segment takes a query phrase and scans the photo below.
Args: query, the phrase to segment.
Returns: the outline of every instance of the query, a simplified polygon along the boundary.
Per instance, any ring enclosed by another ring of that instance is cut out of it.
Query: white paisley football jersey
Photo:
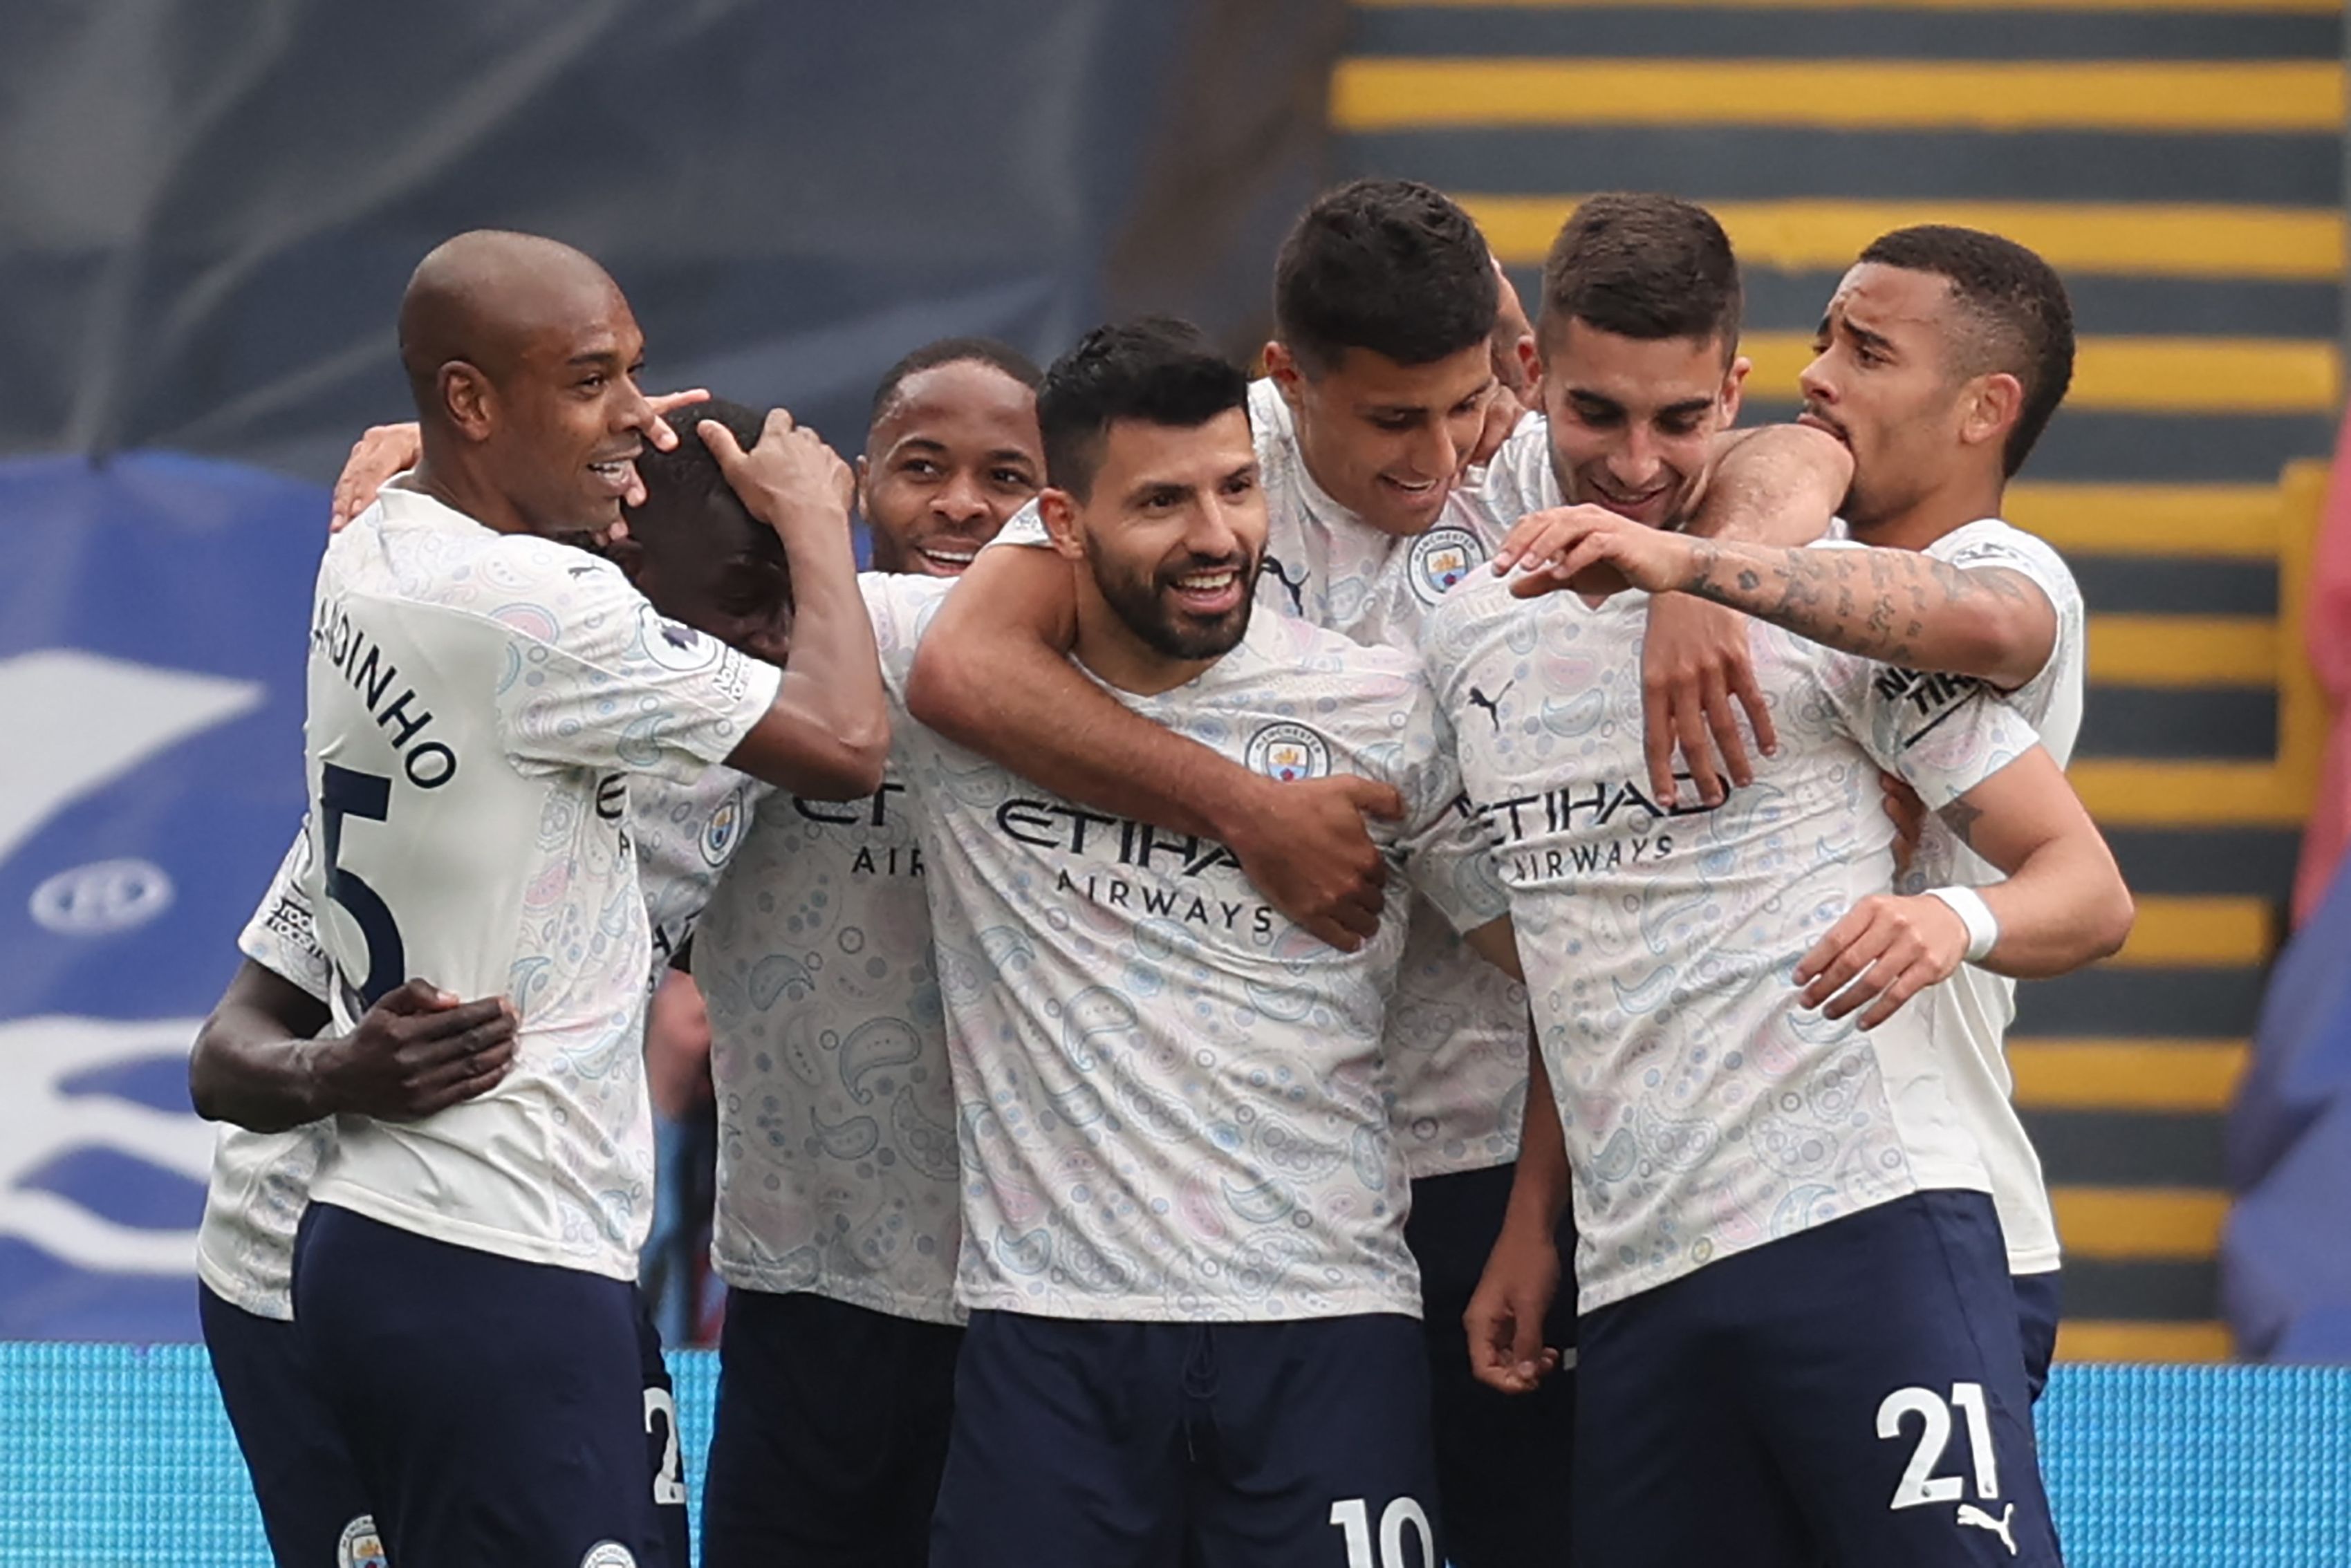
[[[292,1319],[291,1270],[296,1232],[323,1157],[334,1145],[336,1123],[329,1118],[282,1132],[260,1134],[228,1124],[219,1129],[198,1241],[198,1275],[216,1295],[249,1312],[283,1321]],[[763,785],[719,766],[689,786],[650,778],[632,779],[631,810],[641,851],[641,873],[653,941],[648,985],[657,984],[677,947],[683,945],[726,860],[742,841],[746,795]],[[328,1005],[333,994],[333,974],[302,883],[310,847],[307,829],[293,843],[237,943],[243,955]]]
[[[1755,665],[1782,744],[1720,807],[1660,807],[1646,796],[1640,665],[1646,601],[1628,593],[1593,608],[1567,593],[1523,602],[1489,574],[1452,593],[1432,616],[1423,643],[1441,706],[1453,717],[1468,792],[1493,835],[1573,1171],[1582,1311],[1660,1285],[1716,1260],[1923,1188],[1990,1188],[1976,1141],[1954,1107],[1950,1071],[1915,1005],[1869,1032],[1800,1007],[1794,964],[1850,907],[1891,883],[1893,826],[1879,806],[1878,770],[1896,771],[1937,809],[2008,765],[2035,744],[2029,725],[1985,693],[1943,708],[1922,705],[1885,668],[1759,625]]]
[[[696,938],[695,973],[709,1011],[719,1125],[719,1173],[713,1260],[729,1286],[774,1292],[807,1291],[900,1317],[942,1322],[960,1321],[953,1292],[959,1237],[956,1117],[915,808],[904,779],[911,725],[893,688],[893,753],[880,790],[865,800],[806,801],[778,789],[761,795],[743,849],[713,896]],[[870,600],[883,592],[884,577],[860,579]]]
[[[958,1297],[967,1308],[1125,1321],[1275,1320],[1419,1310],[1418,1274],[1402,1234],[1409,1192],[1390,1120],[1391,1081],[1379,1042],[1404,933],[1392,925],[1353,955],[1317,941],[1263,901],[1222,845],[1072,805],[922,728],[910,726],[905,773],[920,818],[956,1112],[963,1189]],[[1452,806],[1460,791],[1441,723],[1414,660],[1392,649],[1368,649],[1287,616],[1258,615],[1242,643],[1192,682],[1155,696],[1113,693],[1138,713],[1271,777],[1300,779],[1346,771],[1392,782],[1406,801],[1408,827],[1382,832],[1405,879],[1466,929],[1499,916],[1504,905],[1481,832]],[[896,578],[873,607],[885,680],[900,689],[923,623],[946,585]]]
[[[1489,560],[1500,538],[1487,507],[1458,492],[1431,528],[1416,537],[1386,534],[1330,497],[1309,474],[1298,445],[1292,413],[1271,379],[1250,385],[1249,413],[1270,523],[1256,596],[1256,610],[1294,616],[1365,644],[1416,650],[1423,619],[1447,590]],[[1417,899],[1407,905],[1407,935],[1385,1041],[1396,1083],[1395,1121],[1407,1172],[1416,1178],[1489,1167],[1516,1158],[1525,1096],[1527,1006],[1523,988],[1471,952],[1440,913]],[[1031,504],[999,536],[1005,542],[1042,545],[1047,539]]]
[[[329,543],[319,577],[311,636],[306,736],[313,855],[303,882],[335,973],[334,1021],[347,1030],[372,998],[413,976],[464,997],[507,996],[520,1015],[515,1065],[489,1093],[413,1124],[343,1116],[313,1196],[403,1229],[505,1256],[632,1280],[652,1207],[652,1137],[641,1051],[651,944],[627,808],[633,774],[688,782],[730,753],[771,705],[780,673],[656,612],[612,563],[547,538],[500,534],[420,493],[394,487]]]
[[[2011,1103],[2013,1082],[2003,1042],[2015,1014],[2015,980],[1971,965],[1909,1005],[1927,1009],[1938,1045],[1952,1059],[1954,1094],[1960,1113],[1976,1133],[1992,1183],[2012,1271],[2022,1274],[2045,1271],[2060,1266],[2059,1239],[2038,1156]],[[2032,679],[2004,695],[2062,767],[2069,763],[2083,719],[2085,669],[2085,608],[2078,587],[2062,558],[2046,542],[1998,518],[1971,521],[1928,548],[1924,553],[1959,568],[2006,568],[2037,585],[2055,612],[2056,636],[2050,659]],[[1909,892],[1939,885],[1983,886],[2001,879],[2001,873],[1961,842],[1938,818],[1928,817],[1903,887]],[[1905,672],[1919,700],[1945,704],[1963,699],[1974,682]]]

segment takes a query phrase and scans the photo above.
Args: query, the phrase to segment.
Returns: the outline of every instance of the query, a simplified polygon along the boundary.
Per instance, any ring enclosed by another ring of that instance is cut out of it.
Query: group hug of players
[[[2082,715],[2084,606],[2058,556],[2000,518],[2002,492],[2065,392],[2074,341],[2063,286],[2038,256],[1993,235],[1922,226],[1873,243],[1827,301],[1799,423],[1739,430],[1740,287],[1729,242],[1704,209],[1660,195],[1594,197],[1559,233],[1530,326],[1468,215],[1426,185],[1363,180],[1317,199],[1282,246],[1260,381],[1165,319],[1100,328],[1045,371],[977,339],[917,350],[883,380],[855,472],[786,414],[640,392],[641,335],[616,284],[578,251],[517,234],[462,235],[424,258],[401,303],[400,345],[420,419],[361,442],[317,582],[308,673],[308,818],[239,944],[247,959],[195,1045],[193,1087],[223,1128],[200,1243],[204,1333],[281,1565],[684,1567],[685,1490],[674,1404],[635,1281],[655,1164],[641,1051],[649,974],[688,965],[709,1009],[720,1142],[713,1259],[728,1287],[700,1542],[704,1563],[1157,1568],[2057,1563],[2031,1418],[2055,1338],[2057,1239],[2001,1054],[2015,977],[2056,974],[2116,950],[2133,915],[2115,862],[2061,773]]]

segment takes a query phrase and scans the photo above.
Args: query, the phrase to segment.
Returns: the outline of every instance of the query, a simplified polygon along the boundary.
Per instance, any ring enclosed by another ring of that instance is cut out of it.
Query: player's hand
[[[1497,574],[1520,570],[1510,590],[1515,597],[1531,598],[1564,590],[1601,598],[1631,588],[1652,593],[1669,592],[1682,586],[1692,575],[1693,543],[1686,535],[1641,524],[1594,505],[1577,505],[1529,514],[1511,528],[1493,562]]]
[[[1466,470],[1489,462],[1505,443],[1526,412],[1526,407],[1508,385],[1497,383],[1489,396],[1479,435],[1473,448],[1464,455],[1461,467]]]
[[[1922,837],[1927,811],[1924,802],[1909,786],[1896,774],[1880,773],[1883,808],[1896,831],[1894,850],[1897,883],[1910,872]]]
[[[705,419],[697,430],[745,507],[784,538],[788,548],[793,531],[810,527],[847,530],[854,477],[848,465],[811,430],[797,425],[788,410],[770,410],[756,444],[746,453],[725,425]]]
[[[329,532],[338,532],[372,503],[383,485],[393,476],[414,466],[422,455],[421,430],[414,422],[370,427],[355,444],[333,487]],[[709,392],[697,388],[654,396],[646,400],[658,417],[679,407],[709,400]],[[678,437],[664,418],[656,417],[648,429],[648,438],[657,450],[667,451],[676,447]],[[622,501],[630,507],[642,505],[646,496],[641,479],[633,479]],[[625,535],[624,525],[614,532]]]
[[[313,1069],[319,1082],[320,1101],[328,1110],[391,1120],[420,1119],[480,1094],[495,1085],[512,1065],[516,1045],[516,1018],[503,997],[464,1002],[423,980],[412,979],[371,1005],[350,1034],[318,1045]]]
[[[1507,1226],[1497,1242],[1464,1316],[1471,1369],[1478,1381],[1506,1394],[1530,1393],[1561,1364],[1560,1351],[1542,1344],[1543,1322],[1560,1282],[1561,1265],[1555,1242],[1551,1235],[1528,1233],[1521,1228]]]
[[[1668,808],[1676,804],[1676,751],[1704,805],[1719,805],[1728,794],[1723,777],[1740,788],[1752,783],[1754,775],[1737,714],[1741,708],[1764,755],[1777,752],[1776,728],[1754,674],[1747,617],[1726,607],[1686,595],[1671,594],[1650,600],[1643,651],[1645,754],[1655,799]]]
[[[1865,1030],[1884,1022],[1918,992],[1952,976],[1964,960],[1970,937],[1958,913],[1937,897],[1879,894],[1863,899],[1800,960],[1794,975],[1803,1006],[1821,1009],[1825,1018],[1839,1019],[1867,1006],[1857,1022]]]
[[[1252,883],[1287,916],[1316,937],[1342,951],[1353,952],[1376,934],[1384,906],[1387,862],[1368,832],[1367,819],[1395,821],[1403,815],[1402,797],[1389,786],[1351,774],[1290,782],[1268,781],[1238,821],[1220,826],[1220,836]]]

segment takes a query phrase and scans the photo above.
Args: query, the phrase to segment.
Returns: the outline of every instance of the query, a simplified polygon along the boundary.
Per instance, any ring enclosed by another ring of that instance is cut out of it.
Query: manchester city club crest
[[[706,667],[717,659],[722,648],[716,640],[684,623],[667,619],[648,604],[639,611],[640,637],[647,654],[657,664],[673,671],[690,672]]]
[[[1329,747],[1320,735],[1302,725],[1280,721],[1259,729],[1249,740],[1244,756],[1247,767],[1279,781],[1289,782],[1328,777],[1332,766]]]
[[[700,851],[706,862],[714,868],[724,867],[742,830],[745,812],[742,789],[737,788],[720,801],[705,823],[699,841]]]
[[[353,1518],[341,1533],[338,1549],[337,1568],[388,1568],[389,1559],[371,1514],[361,1514]]]
[[[1409,578],[1414,593],[1425,603],[1433,605],[1489,557],[1484,545],[1472,531],[1458,527],[1441,526],[1414,538],[1409,556]]]

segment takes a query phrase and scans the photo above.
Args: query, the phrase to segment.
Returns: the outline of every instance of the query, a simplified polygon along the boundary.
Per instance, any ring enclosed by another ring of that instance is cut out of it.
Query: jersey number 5
[[[385,901],[360,877],[340,863],[342,831],[347,816],[381,822],[388,819],[391,788],[390,779],[323,763],[321,774],[320,815],[327,898],[343,908],[360,929],[367,949],[367,971],[357,993],[362,1008],[371,1006],[405,979],[404,948],[393,915]]]

